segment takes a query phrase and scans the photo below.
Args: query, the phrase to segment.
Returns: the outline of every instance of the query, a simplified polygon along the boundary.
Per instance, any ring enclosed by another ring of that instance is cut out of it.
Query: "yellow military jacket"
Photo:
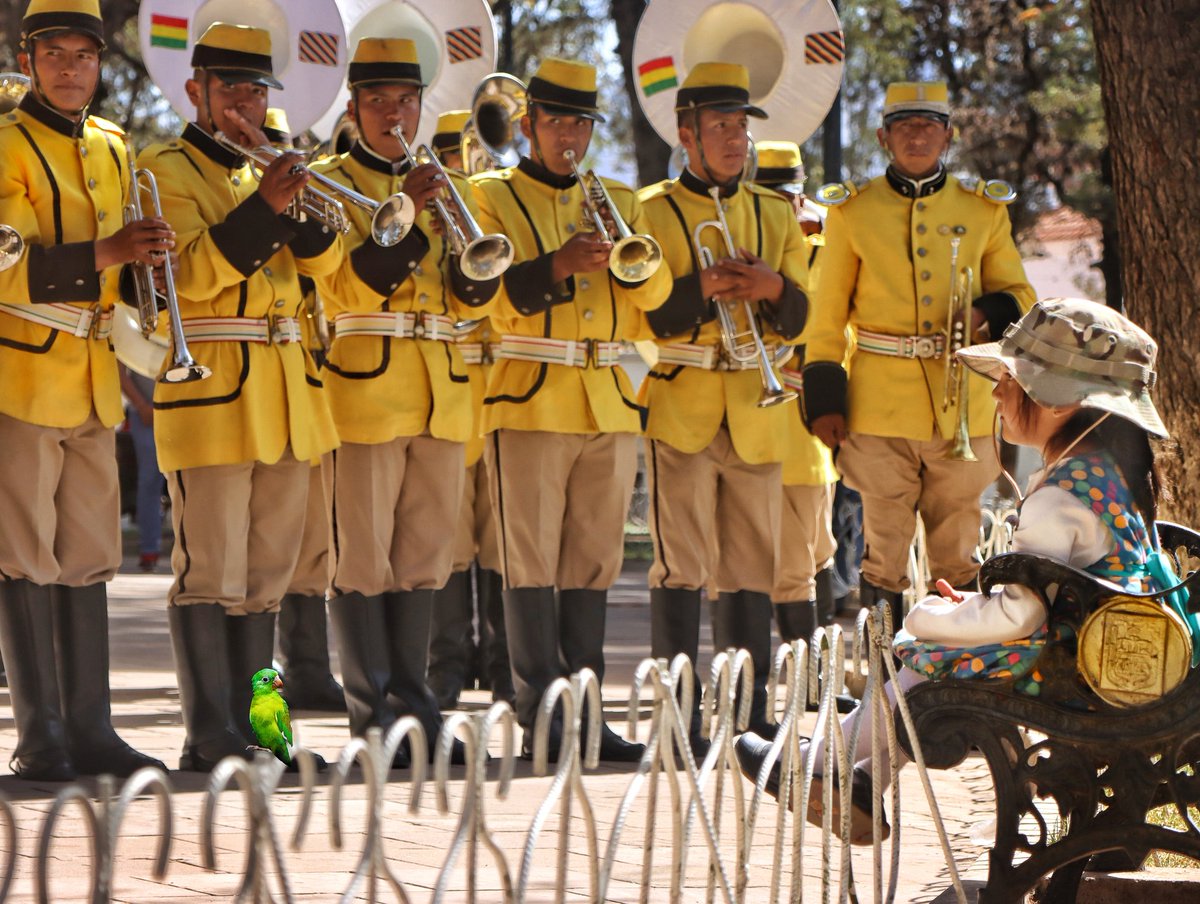
[[[648,410],[645,434],[651,439],[660,440],[685,453],[697,453],[709,445],[725,422],[739,457],[752,464],[783,461],[787,454],[788,421],[795,416],[795,403],[757,408],[762,386],[759,370],[708,370],[692,366],[658,363],[651,369],[641,387],[639,397]],[[698,262],[692,236],[699,223],[716,219],[715,205],[703,182],[687,171],[678,179],[647,187],[639,193],[652,234],[658,239],[675,280],[670,300],[652,318],[658,346],[683,343],[718,347],[721,343],[721,330],[712,304],[700,295]],[[786,344],[797,339],[805,318],[809,248],[789,203],[773,190],[743,183],[723,203],[734,246],[754,253],[785,278],[785,291],[775,312],[765,312],[758,318],[765,343]],[[716,227],[702,231],[701,242],[718,260],[727,256],[723,239]]]
[[[623,284],[607,271],[575,275],[557,286],[551,283],[551,255],[581,228],[583,193],[573,177],[558,177],[526,158],[516,167],[481,174],[471,179],[484,232],[501,232],[513,240],[516,261],[502,280],[502,289],[491,317],[497,342],[502,335],[606,342],[637,341],[652,336],[644,313],[661,305],[670,290],[671,275],[665,264],[640,284]],[[596,367],[501,359],[493,365],[484,402],[482,430],[486,433],[500,428],[568,433],[639,432],[640,410],[629,378],[620,366]],[[634,191],[607,178],[603,181],[620,214],[635,234],[648,230]]]
[[[125,135],[116,125],[94,116],[77,125],[39,103],[31,91],[16,110],[0,117],[0,222],[13,228],[24,240],[27,249],[15,265],[0,273],[0,301],[14,305],[66,304],[78,309],[111,310],[117,300],[119,266],[96,272],[94,242],[118,231],[123,225],[122,212],[128,181]],[[110,340],[81,337],[0,311],[0,413],[32,424],[62,428],[78,426],[95,411],[103,425],[113,426],[124,418],[116,362]]]
[[[809,432],[802,418],[802,403],[798,402],[778,406],[787,410],[786,454],[783,461],[782,480],[784,486],[823,486],[837,481],[839,477],[833,461],[832,451],[820,440]],[[784,385],[803,396],[802,374],[790,362],[782,371]]]
[[[283,215],[275,215],[256,193],[257,183],[244,161],[192,124],[179,139],[145,149],[137,164],[155,173],[165,218],[175,230],[180,264],[175,280],[182,322],[202,318],[302,318],[306,315],[298,275],[318,277],[335,269],[344,253],[341,238],[313,221],[302,226]],[[296,459],[314,461],[338,444],[317,368],[303,341],[269,344],[239,341],[189,342],[192,357],[213,371],[207,380],[176,384],[157,383],[154,402],[156,443],[160,469],[168,470],[248,462],[275,463],[289,447]]]
[[[992,200],[980,185],[943,174],[918,188],[892,173],[875,179],[859,189],[849,186],[841,194],[848,197],[829,210],[825,230],[825,245],[814,268],[812,316],[803,338],[807,347],[805,411],[808,424],[822,413],[844,410],[850,432],[925,441],[937,436],[949,440],[957,429],[957,407],[942,410],[946,366],[942,358],[902,358],[853,349],[844,401],[837,398],[845,381],[842,365],[848,351],[846,327],[897,336],[931,336],[945,331],[950,297],[951,238],[960,238],[957,267],[973,270],[972,296],[998,330],[1032,306],[1036,296],[1024,273],[1004,202]],[[972,374],[968,380],[968,429],[972,437],[991,433],[994,407],[990,382]]]
[[[465,464],[469,469],[482,458],[485,441],[482,431],[483,402],[497,344],[490,318],[483,317],[472,330],[458,337],[460,352],[463,356],[471,387],[472,411],[474,416],[472,434],[465,445]]]
[[[427,210],[419,212],[414,227],[398,245],[383,249],[370,236],[370,212],[347,205],[353,225],[347,240],[348,253],[337,269],[318,280],[318,287],[334,326],[334,340],[326,362],[325,383],[340,438],[347,443],[376,444],[427,432],[440,439],[466,443],[476,432],[467,367],[454,343],[431,339],[365,335],[343,335],[337,330],[338,315],[382,312],[444,315],[453,321],[480,316],[495,296],[498,280],[468,282],[449,255],[446,244],[433,227],[434,214]],[[404,174],[393,172],[392,164],[358,143],[350,152],[315,165],[314,169],[375,201],[401,191]],[[470,207],[470,193],[464,180],[451,176]]]

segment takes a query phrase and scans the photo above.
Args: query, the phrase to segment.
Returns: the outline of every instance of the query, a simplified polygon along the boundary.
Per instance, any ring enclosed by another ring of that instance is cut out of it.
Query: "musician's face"
[[[392,83],[381,83],[357,87],[348,107],[351,116],[356,117],[361,130],[361,137],[374,152],[390,160],[404,159],[403,147],[391,132],[396,126],[400,126],[406,140],[412,143],[415,139],[419,125],[421,108],[421,89],[417,86]]]
[[[684,126],[679,129],[680,139],[688,153],[689,167],[697,177],[707,180],[701,160],[717,181],[723,184],[737,180],[742,174],[750,144],[747,114],[743,111],[724,112],[700,110],[696,114],[695,128]]]
[[[98,85],[100,70],[100,50],[95,40],[84,35],[67,32],[60,32],[34,40],[32,58],[30,54],[21,53],[19,61],[23,73],[31,76],[36,68],[37,82],[47,104],[57,110],[65,112],[81,111],[91,100]]]
[[[943,154],[950,145],[953,132],[949,125],[920,116],[910,116],[894,122],[877,132],[880,143],[892,156],[894,165],[902,174],[911,178],[924,178],[935,171]]]
[[[563,155],[568,149],[574,151],[576,164],[582,166],[582,161],[590,143],[594,122],[586,117],[537,109],[534,116],[525,116],[521,122],[521,130],[534,146],[535,153],[540,153],[542,158],[538,162],[555,175],[567,175],[572,173],[572,167]]]
[[[251,147],[260,144],[258,134],[246,134],[242,124],[235,117],[234,113],[257,131],[264,122],[269,104],[267,87],[249,82],[226,84],[216,73],[204,72],[204,85],[194,79],[188,80],[185,86],[190,100],[197,108],[199,125],[206,126],[204,112],[207,108],[214,132],[222,132],[236,143]]]

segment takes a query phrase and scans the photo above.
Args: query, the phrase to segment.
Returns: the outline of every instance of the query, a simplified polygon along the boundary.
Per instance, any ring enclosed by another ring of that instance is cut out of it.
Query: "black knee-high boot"
[[[772,611],[768,594],[748,591],[739,591],[735,593],[720,593],[715,603],[713,613],[714,649],[746,649],[752,657],[754,674],[748,729],[763,737],[772,738],[777,730],[777,724],[767,722],[767,686],[772,663],[771,621]]]
[[[522,756],[532,756],[533,736],[539,707],[545,691],[554,680],[563,675],[564,669],[560,657],[558,616],[554,590],[550,587],[529,587],[503,590],[505,622],[515,695],[515,710],[518,722],[523,727]],[[561,737],[561,723],[556,723],[551,732],[550,755],[556,756]]]
[[[651,655],[657,659],[671,660],[680,653],[687,654],[695,669],[698,656],[701,600],[701,591],[696,589],[658,587],[650,590],[651,614]],[[701,734],[701,686],[697,672],[694,683],[692,711],[682,715],[689,720],[689,740],[695,757],[700,760],[708,751],[711,742]]]
[[[279,645],[285,682],[284,694],[291,708],[345,713],[345,698],[341,687],[331,673],[325,597],[313,595],[289,594],[283,597],[278,618]]]
[[[428,657],[428,685],[433,692],[441,709],[453,709],[457,704],[460,693],[466,685],[474,652],[472,620],[473,607],[471,573],[469,569],[452,573],[445,586],[433,594],[432,623]]]

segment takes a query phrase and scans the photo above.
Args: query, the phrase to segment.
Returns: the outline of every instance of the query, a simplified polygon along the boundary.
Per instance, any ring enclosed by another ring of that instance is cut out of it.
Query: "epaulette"
[[[638,191],[638,198],[643,203],[649,200],[671,193],[678,183],[678,179],[667,179],[645,187]]]
[[[348,154],[330,155],[310,162],[309,165],[315,171],[324,175],[340,170],[345,160],[350,156]]]
[[[19,117],[15,111],[0,116],[0,128],[9,127],[15,124]]]
[[[770,197],[775,199],[790,206],[790,202],[774,189],[751,182],[749,183],[742,183],[742,186],[746,188],[752,193],[765,197]]]
[[[618,180],[601,177],[601,181],[605,188],[611,193],[615,191],[624,192],[631,195],[636,194],[635,190],[625,183]]]
[[[124,139],[126,133],[120,126],[106,119],[93,115],[88,115],[88,125],[109,133]]]
[[[512,179],[512,175],[516,170],[515,166],[497,170],[487,170],[473,175],[469,177],[468,181],[473,184],[485,184],[490,181],[506,181]]]
[[[997,179],[983,180],[975,177],[959,178],[958,183],[963,190],[997,204],[1008,205],[1018,196],[1014,187],[1006,181]]]
[[[181,139],[177,138],[171,140],[151,145],[145,148],[138,157],[139,161],[145,160],[146,161],[160,157],[166,152],[182,151],[184,143]]]
[[[860,188],[852,181],[828,183],[820,187],[816,192],[812,200],[825,207],[834,207],[845,203],[867,189],[870,183]]]

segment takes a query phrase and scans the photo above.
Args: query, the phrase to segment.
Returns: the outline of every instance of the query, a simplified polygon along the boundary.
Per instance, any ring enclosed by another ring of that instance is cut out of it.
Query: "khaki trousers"
[[[296,528],[302,524],[307,510],[312,467],[308,462],[295,459],[289,446],[277,463],[251,462],[177,470],[167,474],[175,541],[171,560],[175,579],[167,598],[170,606],[218,603],[232,616],[276,612],[295,572],[301,544]]]
[[[482,457],[466,470],[462,498],[456,533],[452,568],[452,572],[466,571],[477,559],[481,568],[496,572],[501,571],[496,521],[491,501],[487,465]]]
[[[617,580],[624,557],[624,528],[636,473],[636,438],[634,434],[569,434],[501,429],[488,436],[485,450],[492,502],[499,528],[500,555],[506,588],[555,586],[561,590],[585,589],[606,590]]]
[[[947,461],[944,456],[952,444],[945,440],[920,441],[851,433],[840,448],[837,463],[846,485],[862,494],[864,521],[863,578],[881,589],[898,592],[908,587],[907,567],[909,551],[915,534],[916,516],[919,511],[925,528],[930,572],[934,579],[944,578],[958,588],[973,580],[979,567],[973,560],[981,523],[980,496],[1000,472],[990,436],[972,438],[971,445],[978,462]]]
[[[802,602],[816,599],[815,582],[816,573],[832,565],[837,546],[832,529],[832,518],[835,484],[813,486],[783,486],[782,515],[780,534],[780,554],[776,563],[775,586],[771,596],[773,602]]]
[[[782,505],[781,464],[748,464],[739,457],[724,425],[707,448],[696,454],[683,453],[661,441],[649,442],[647,466],[650,500],[650,529],[656,558],[649,573],[649,587],[699,589],[708,587],[719,592],[749,591],[769,594],[774,584]]]
[[[449,578],[453,557],[455,532],[465,473],[464,444],[423,435],[397,438],[383,444],[344,444],[333,453],[334,594],[357,592],[367,595],[441,588]]]
[[[4,455],[0,473],[0,580],[24,579],[39,585],[62,584],[76,588],[109,581],[121,564],[120,505],[114,429],[103,426],[94,413],[83,424],[72,428],[44,427],[0,414],[0,454]]]
[[[331,503],[333,472],[331,452],[321,458],[321,464],[310,468],[308,498],[300,540],[300,547],[296,570],[287,589],[287,593],[325,598],[331,580],[329,551],[332,540],[329,513]]]

